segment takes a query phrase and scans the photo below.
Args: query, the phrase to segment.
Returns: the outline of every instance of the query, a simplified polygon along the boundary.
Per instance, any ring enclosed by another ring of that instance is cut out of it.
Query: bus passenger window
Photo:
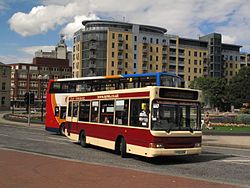
[[[58,117],[59,115],[59,107],[57,105],[55,108],[55,116]]]
[[[65,119],[66,117],[66,107],[64,106],[62,106],[60,112],[60,117],[61,119]]]
[[[99,101],[92,101],[91,104],[91,122],[95,122],[98,123],[98,119],[99,105]]]
[[[78,113],[78,102],[74,102],[73,105],[73,117],[77,117]]]
[[[131,126],[135,126],[148,127],[149,113],[149,99],[133,99],[135,100],[131,100],[130,117],[130,124]]]
[[[100,108],[101,109],[100,116],[100,122],[103,123],[113,124],[114,112],[114,102],[113,100],[111,101],[101,101]]]
[[[69,102],[68,107],[68,117],[71,117],[72,107],[72,102]]]
[[[122,125],[128,125],[128,120],[129,100],[116,100],[116,111],[115,115],[116,113],[115,122],[116,120],[115,124]]]
[[[88,101],[82,101],[81,103],[80,101],[79,110],[79,121],[84,121],[89,122],[90,105],[90,102]]]

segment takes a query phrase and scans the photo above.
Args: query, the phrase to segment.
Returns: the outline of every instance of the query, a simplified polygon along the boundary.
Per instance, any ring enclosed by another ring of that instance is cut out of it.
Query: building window
[[[126,44],[125,47],[128,51],[128,44]]]
[[[115,48],[115,44],[116,43],[112,42],[112,48]]]
[[[158,56],[156,56],[156,61],[158,61]]]
[[[112,67],[114,67],[114,61],[112,61]]]
[[[152,61],[152,55],[150,55],[150,61]]]
[[[194,73],[197,73],[197,68],[194,68]]]
[[[114,52],[112,52],[112,56],[114,59]]]
[[[158,70],[158,65],[156,65],[156,70]]]
[[[112,39],[115,39],[115,33],[112,33]]]
[[[152,45],[150,48],[150,52],[154,51],[153,50]]]
[[[6,83],[4,81],[2,84],[2,90],[5,90],[6,88]]]
[[[150,64],[150,70],[152,70],[152,64]]]
[[[191,51],[189,51],[189,56],[191,56]]]
[[[137,50],[137,45],[134,45],[134,50]]]
[[[111,75],[114,75],[114,70],[112,70],[111,73]]]
[[[137,36],[134,36],[134,41],[137,41]]]
[[[194,60],[194,65],[197,65],[197,60]]]
[[[202,57],[202,53],[201,52],[199,53],[200,57]]]
[[[159,39],[156,39],[156,44],[160,43],[159,42]]]
[[[134,68],[136,68],[136,63],[134,63]]]
[[[126,40],[128,40],[128,35],[126,35]]]
[[[188,72],[190,73],[190,68],[188,68]]]
[[[194,56],[197,57],[197,51],[194,51]]]
[[[134,59],[137,59],[136,54],[134,54]]]
[[[188,63],[191,64],[191,60],[189,59],[188,58]]]
[[[128,68],[128,62],[125,62],[125,68]]]
[[[5,105],[5,97],[2,97],[1,101],[1,105]]]
[[[128,59],[128,53],[126,53],[125,56],[126,59]]]

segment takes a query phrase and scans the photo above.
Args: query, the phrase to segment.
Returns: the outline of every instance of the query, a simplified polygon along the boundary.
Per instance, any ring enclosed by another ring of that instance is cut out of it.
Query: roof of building
[[[110,25],[110,27],[115,26],[113,25],[119,26],[128,27],[132,28],[133,25],[137,25],[139,24],[134,24],[126,22],[111,21],[105,20],[86,20],[82,21],[82,23],[85,27],[86,26],[89,24],[95,24],[106,25]],[[154,32],[159,32],[163,34],[167,32],[167,29],[161,27],[146,25],[139,25],[141,29],[148,30]]]

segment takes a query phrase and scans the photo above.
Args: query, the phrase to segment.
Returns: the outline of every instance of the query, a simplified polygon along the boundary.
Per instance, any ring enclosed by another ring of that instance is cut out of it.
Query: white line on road
[[[2,134],[0,132],[0,136],[7,136],[8,137],[10,135]]]

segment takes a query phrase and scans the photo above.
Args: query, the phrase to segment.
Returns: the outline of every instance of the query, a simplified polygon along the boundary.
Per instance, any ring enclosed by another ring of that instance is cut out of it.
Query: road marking
[[[61,138],[48,137],[48,139],[57,140],[69,141],[68,140],[68,139],[63,137]]]
[[[7,136],[8,137],[10,135],[2,134],[0,132],[0,136]]]
[[[69,143],[59,142],[51,141],[47,140],[43,140],[37,139],[27,138],[24,140],[28,140],[40,142],[45,142],[59,144],[63,144],[64,145]]]
[[[229,160],[231,159],[228,159],[224,160],[220,160],[223,162],[231,163],[245,165],[250,165],[250,159],[233,159]]]

